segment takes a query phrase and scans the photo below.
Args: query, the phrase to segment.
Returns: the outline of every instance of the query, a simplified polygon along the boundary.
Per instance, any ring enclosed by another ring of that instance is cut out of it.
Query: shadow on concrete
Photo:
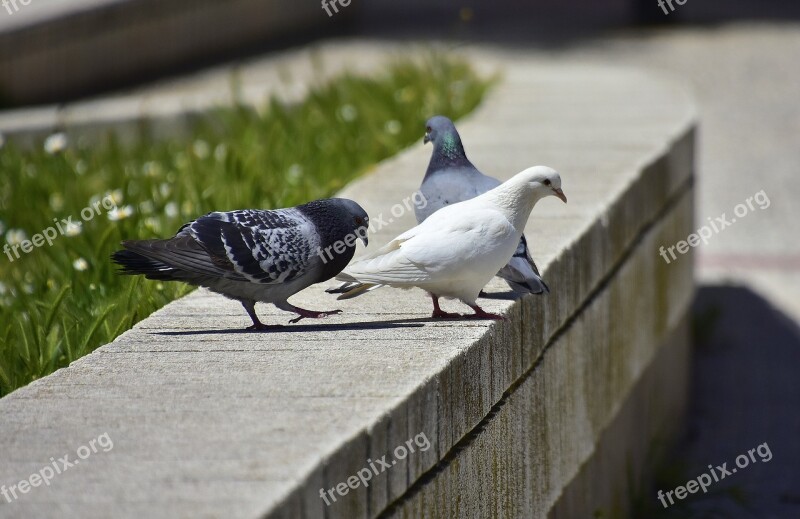
[[[324,324],[304,325],[300,324],[278,325],[269,330],[248,330],[243,328],[225,329],[155,332],[154,335],[171,336],[212,335],[242,334],[267,335],[271,333],[288,333],[334,331],[379,329],[402,328],[416,328],[423,327],[424,320],[395,320],[393,321],[377,321],[336,324]]]
[[[659,477],[652,495],[652,517],[720,518],[733,519],[800,517],[800,370],[800,326],[760,296],[746,288],[729,286],[701,286],[693,306],[695,343],[692,389],[687,434],[668,463],[657,470]],[[721,466],[724,462],[732,473],[710,487],[707,494],[691,494],[665,511],[655,495],[659,489],[667,492],[710,470],[707,465]],[[771,452],[771,460],[757,452],[745,467],[737,467],[737,457],[763,445],[761,453]]]

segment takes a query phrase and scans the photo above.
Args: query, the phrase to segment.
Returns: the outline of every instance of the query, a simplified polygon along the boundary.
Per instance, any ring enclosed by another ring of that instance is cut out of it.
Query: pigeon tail
[[[499,271],[497,275],[504,280],[514,291],[535,294],[550,293],[549,287],[535,270],[535,265],[526,258],[514,257],[510,260],[508,264]]]
[[[344,281],[340,286],[326,289],[325,292],[331,294],[340,294],[337,300],[351,299],[359,296],[376,289],[385,286],[381,284],[365,283],[360,282],[352,276],[344,272],[343,272],[336,276],[336,279]]]
[[[114,252],[111,256],[111,260],[121,266],[120,273],[124,275],[144,275],[147,279],[158,280],[178,280],[178,276],[175,275],[177,271],[172,267],[166,264],[130,250],[122,250]]]
[[[335,294],[340,294],[337,298],[337,300],[342,300],[351,299],[359,296],[371,291],[386,286],[381,284],[376,284],[353,282],[346,282],[338,287],[330,288],[326,290],[326,293]]]
[[[549,288],[542,278],[528,248],[525,236],[523,235],[514,254],[506,266],[501,269],[496,275],[505,280],[514,291],[536,294],[549,293]]]

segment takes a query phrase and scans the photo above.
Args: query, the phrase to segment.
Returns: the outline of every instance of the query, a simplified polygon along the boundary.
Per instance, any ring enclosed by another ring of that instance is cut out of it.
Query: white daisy
[[[208,143],[202,140],[196,140],[193,144],[193,151],[196,157],[202,160],[206,159],[210,154],[210,147]]]
[[[170,202],[165,205],[164,211],[166,216],[170,218],[175,218],[178,214],[178,207],[176,203],[174,202]]]
[[[78,236],[82,231],[82,227],[81,222],[70,222],[64,227],[64,234],[69,237]]]
[[[20,229],[10,229],[5,233],[6,242],[11,246],[20,244],[27,239],[27,235],[24,230]]]
[[[399,134],[402,128],[402,124],[396,120],[389,120],[385,125],[385,130],[389,133],[393,135]]]
[[[358,116],[358,111],[354,106],[349,104],[345,104],[340,107],[339,112],[340,117],[346,122],[351,122],[355,120]]]
[[[227,148],[225,144],[221,143],[216,146],[214,153],[215,159],[219,162],[224,162],[227,156]]]
[[[122,220],[129,217],[134,213],[134,209],[131,205],[127,205],[122,207],[116,207],[108,212],[108,217],[110,221],[117,221]]]
[[[81,258],[77,258],[73,263],[73,268],[78,271],[83,271],[87,270],[89,267],[88,263],[85,259]]]
[[[114,204],[114,205],[118,205],[122,203],[123,199],[123,191],[120,189],[116,189],[106,193],[103,198],[111,197],[110,198]]]
[[[44,148],[45,152],[51,155],[62,152],[66,149],[68,142],[67,136],[63,132],[59,132],[48,136],[44,143]]]
[[[64,206],[64,200],[63,196],[59,193],[54,193],[50,195],[49,204],[52,210],[57,212],[62,210]]]

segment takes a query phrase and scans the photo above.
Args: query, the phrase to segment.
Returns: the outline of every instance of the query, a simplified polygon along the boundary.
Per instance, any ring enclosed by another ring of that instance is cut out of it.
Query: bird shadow
[[[214,335],[234,334],[259,335],[274,333],[301,333],[329,331],[370,330],[401,328],[418,328],[424,326],[424,320],[408,319],[389,321],[377,321],[346,323],[276,325],[267,330],[250,330],[242,328],[235,328],[204,330],[197,330],[175,331],[155,332],[156,335],[169,336]]]
[[[332,331],[373,330],[407,328],[421,328],[426,324],[449,323],[491,322],[484,319],[475,319],[467,316],[452,318],[435,318],[429,317],[394,319],[395,320],[339,323],[301,324],[277,325],[267,330],[250,330],[242,328],[234,328],[203,330],[170,331],[154,332],[155,335],[170,336],[217,335],[233,334],[254,335],[267,335],[271,333],[302,333]]]

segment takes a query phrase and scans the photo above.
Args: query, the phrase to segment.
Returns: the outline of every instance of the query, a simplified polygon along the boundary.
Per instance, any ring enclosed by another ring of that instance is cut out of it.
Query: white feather
[[[422,223],[399,236],[377,251],[350,265],[336,279],[404,288],[418,287],[442,297],[456,298],[473,305],[482,287],[509,261],[518,246],[525,224],[536,201],[560,186],[560,178],[555,171],[541,166],[526,170],[498,187],[472,199],[445,207],[431,215]],[[553,187],[542,184],[545,179],[549,179]]]

